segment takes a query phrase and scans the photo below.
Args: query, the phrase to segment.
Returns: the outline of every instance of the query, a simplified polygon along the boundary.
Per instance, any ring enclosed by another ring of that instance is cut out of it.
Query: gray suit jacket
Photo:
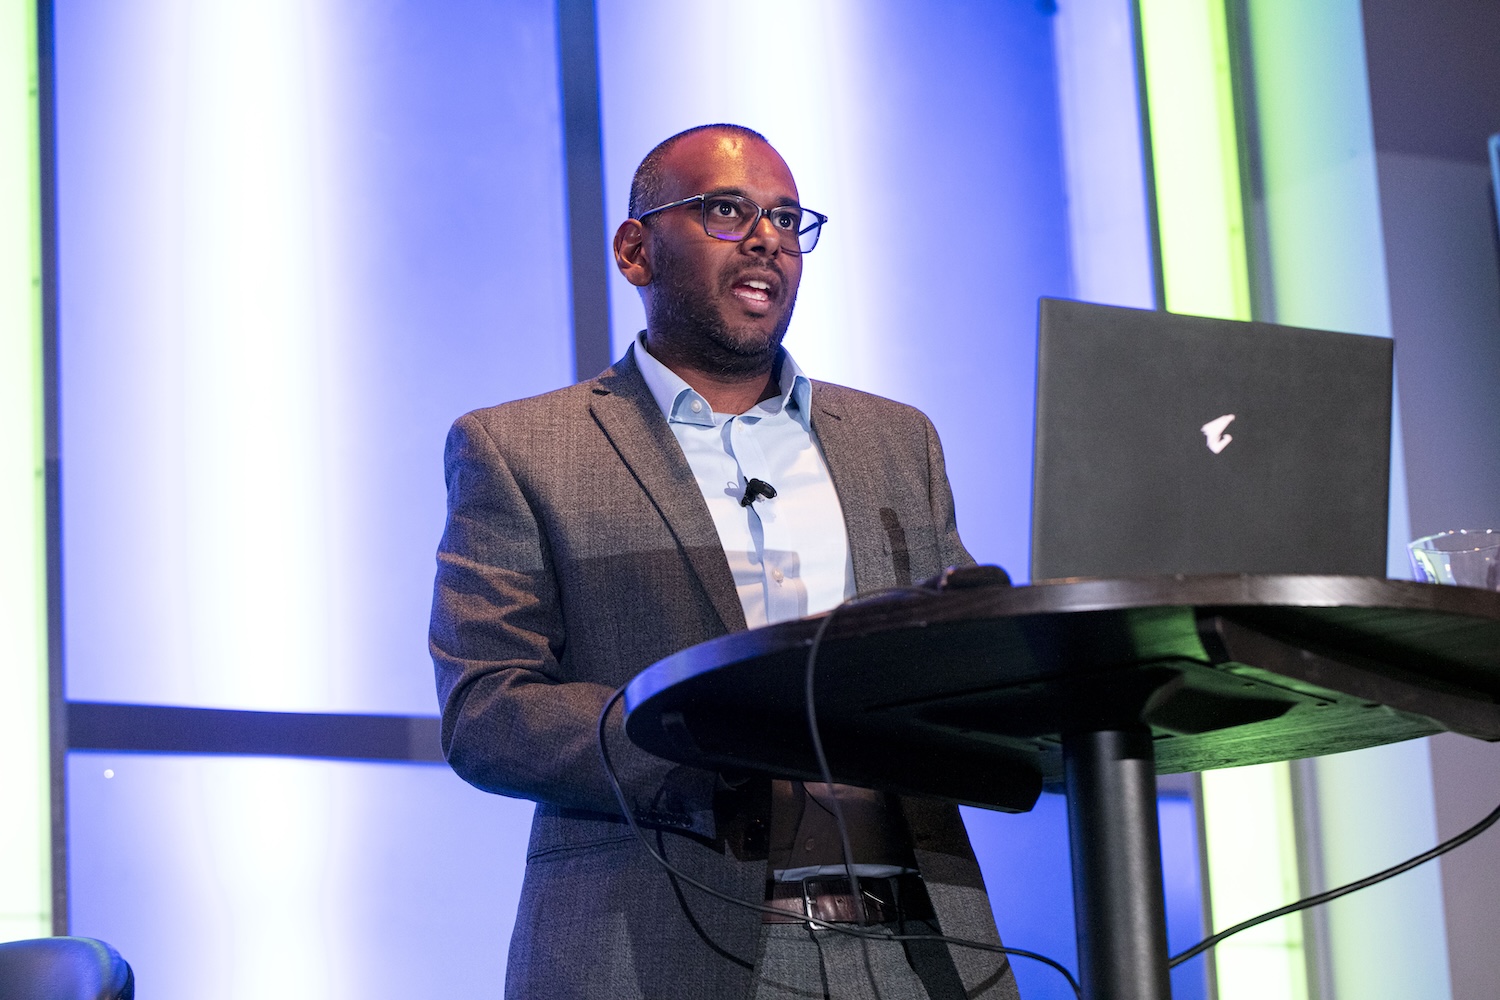
[[[430,640],[442,710],[442,744],[452,768],[480,789],[538,801],[507,975],[507,996],[562,998],[739,998],[750,986],[760,917],[671,880],[633,839],[603,772],[595,740],[596,718],[612,691],[654,661],[689,646],[747,626],[712,519],[683,454],[635,365],[632,352],[593,381],[468,414],[454,423],[445,454],[449,516],[439,551]],[[947,565],[972,563],[959,539],[940,447],[929,420],[912,408],[837,385],[814,383],[812,422],[844,511],[857,589],[866,592],[923,579]],[[667,856],[693,876],[741,899],[764,898],[765,848],[746,832],[765,801],[763,784],[729,795],[713,773],[670,763],[635,749],[623,735],[617,706],[606,737],[628,799]],[[955,806],[910,798],[902,806],[944,932],[999,943],[982,882]],[[992,953],[958,950],[954,960],[971,991],[986,983],[1013,990],[1006,960]]]

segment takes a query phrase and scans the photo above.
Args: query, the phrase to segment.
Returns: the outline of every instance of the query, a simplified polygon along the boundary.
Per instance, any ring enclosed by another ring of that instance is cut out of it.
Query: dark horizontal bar
[[[439,742],[439,721],[436,717],[267,712],[67,701],[67,749],[169,753],[223,754],[442,763],[444,759]]]
[[[70,701],[66,703],[68,750],[247,755],[444,763],[439,736],[441,722],[437,717],[413,716],[288,713]],[[1193,785],[1193,774],[1157,776],[1158,794],[1190,795]]]

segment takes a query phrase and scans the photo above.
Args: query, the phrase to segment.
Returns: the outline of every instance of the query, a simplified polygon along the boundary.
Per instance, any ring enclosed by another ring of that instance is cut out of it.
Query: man
[[[596,718],[614,689],[663,656],[733,630],[826,609],[855,594],[911,582],[970,559],[958,539],[940,447],[928,420],[910,407],[803,377],[780,345],[793,311],[805,253],[815,244],[823,217],[801,208],[791,172],[762,136],[739,126],[714,125],[672,136],[643,160],[614,243],[617,265],[643,295],[648,327],[620,362],[590,382],[463,416],[455,424],[445,453],[450,515],[439,553],[431,636],[448,761],[480,789],[537,800],[521,902],[510,950],[506,996],[548,998],[869,996],[873,979],[888,997],[1014,997],[1007,961],[991,952],[885,941],[871,946],[799,920],[809,898],[815,915],[851,919],[847,874],[824,811],[834,793],[850,815],[858,869],[880,932],[941,933],[999,944],[983,886],[955,807],[927,800],[888,801],[876,792],[726,778],[652,757],[628,744],[615,706],[607,738],[626,796],[658,846],[679,869],[738,898],[780,908],[780,920],[709,897],[669,877],[633,838],[601,766],[595,742]]]

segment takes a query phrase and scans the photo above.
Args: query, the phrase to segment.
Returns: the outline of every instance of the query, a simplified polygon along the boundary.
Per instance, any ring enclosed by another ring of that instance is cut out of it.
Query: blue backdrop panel
[[[1010,815],[968,808],[961,810],[975,846],[1002,939],[1007,945],[1042,953],[1077,971],[1066,802],[1062,795],[1043,794],[1031,813]],[[1024,1000],[1077,1000],[1065,980],[1055,971],[1031,960],[1016,958],[1011,960]]]
[[[498,995],[519,886],[530,803],[479,794],[442,766],[74,752],[68,763],[72,933],[108,939],[133,964],[144,995],[159,1000],[283,998],[287,1000],[366,1000],[377,997],[486,997]]]
[[[636,4],[600,4],[600,54],[608,216],[612,226],[625,217],[630,173],[653,144],[684,127],[728,119],[758,129],[783,153],[797,178],[803,203],[832,216],[823,241],[807,261],[788,345],[809,374],[913,402],[934,418],[946,446],[964,540],[979,560],[1001,562],[1021,579],[1027,572],[1037,296],[1068,293],[1069,255],[1050,17],[1035,0],[872,4],[850,0],[776,0],[758,5],[748,21],[745,8],[680,0],[648,0]],[[617,353],[643,323],[636,290],[615,276],[612,305]],[[772,23],[788,42],[774,45],[753,26]],[[722,53],[725,38],[743,43],[730,59]]]
[[[1169,953],[1177,954],[1196,944],[1211,932],[1205,921],[1205,897],[1202,868],[1199,863],[1202,849],[1195,806],[1189,796],[1172,794],[1159,796],[1158,815],[1161,839]],[[1200,956],[1173,969],[1171,973],[1172,997],[1176,1000],[1205,1000],[1209,999],[1207,957]]]
[[[442,441],[450,420],[467,409],[564,385],[571,373],[555,29],[552,0],[456,0],[446,3],[273,0],[204,4],[183,0],[58,0],[56,39],[60,237],[62,478],[68,696],[77,699],[296,710],[431,713],[435,708],[425,637],[435,546],[443,523]]]

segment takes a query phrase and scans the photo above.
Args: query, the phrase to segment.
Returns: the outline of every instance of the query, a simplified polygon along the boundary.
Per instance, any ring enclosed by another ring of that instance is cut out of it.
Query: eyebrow
[[[715,195],[734,195],[754,201],[745,190],[737,187],[725,187],[704,192],[704,197],[711,197]],[[802,207],[798,201],[791,198],[783,197],[773,205],[761,207]]]

